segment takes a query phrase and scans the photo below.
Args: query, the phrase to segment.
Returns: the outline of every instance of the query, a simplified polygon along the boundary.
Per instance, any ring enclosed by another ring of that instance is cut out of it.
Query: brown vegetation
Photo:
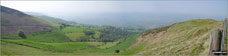
[[[27,15],[19,11],[5,7],[1,6],[1,35],[14,34],[16,34],[19,29],[23,30],[26,33],[40,32],[52,29],[53,28],[55,28],[46,22],[41,20],[29,15]]]

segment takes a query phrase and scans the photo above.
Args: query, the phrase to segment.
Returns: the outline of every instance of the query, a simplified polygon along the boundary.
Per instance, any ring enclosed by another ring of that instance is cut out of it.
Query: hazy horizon
[[[212,18],[216,20],[222,20],[227,17],[227,6],[228,6],[226,1],[1,1],[1,5],[21,11],[26,12],[36,12],[41,13],[46,15],[63,19],[71,21],[74,21],[79,23],[97,25],[117,25],[130,26],[126,24],[144,25],[148,25],[155,24],[157,25],[156,26],[162,25],[166,25],[190,19],[197,19]]]

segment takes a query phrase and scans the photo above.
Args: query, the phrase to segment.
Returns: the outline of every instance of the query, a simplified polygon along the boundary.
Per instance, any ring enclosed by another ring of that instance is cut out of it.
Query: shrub
[[[18,32],[18,36],[22,37],[20,38],[26,39],[26,36],[22,30],[19,30]]]
[[[84,33],[89,36],[92,35],[96,34],[95,33],[95,31],[91,30],[84,30]]]
[[[121,51],[119,50],[115,50],[115,53],[119,53]]]

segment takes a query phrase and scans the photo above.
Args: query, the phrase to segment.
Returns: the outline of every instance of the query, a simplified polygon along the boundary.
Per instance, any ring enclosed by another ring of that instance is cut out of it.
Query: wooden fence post
[[[212,51],[219,51],[220,47],[218,46],[220,46],[221,34],[221,30],[217,29],[215,29],[211,32],[210,37],[211,39],[210,42],[209,46],[210,44],[209,51],[209,56],[218,56],[218,54],[213,54]]]

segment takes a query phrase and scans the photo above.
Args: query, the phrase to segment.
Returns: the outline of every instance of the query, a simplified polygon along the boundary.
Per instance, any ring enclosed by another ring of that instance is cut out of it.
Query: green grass
[[[62,32],[64,32],[67,37],[69,37],[70,40],[75,41],[80,40],[81,37],[89,37],[91,36],[86,36],[84,32],[84,30],[95,30],[97,29],[92,29],[84,27],[67,27],[63,29],[62,28]],[[96,38],[100,38],[99,37],[101,33],[97,31],[96,30],[94,35],[92,35]],[[90,39],[92,39],[91,37]]]
[[[98,48],[102,49],[106,49],[114,46],[118,44],[119,42],[120,41],[116,41],[114,42],[108,42],[103,45],[98,47]]]
[[[27,46],[29,46],[41,48],[45,50],[52,48],[54,48],[52,46],[43,44],[38,42],[31,41],[27,40],[3,40],[3,39],[0,41],[7,42],[17,44]]]
[[[43,32],[30,34],[26,34],[27,38],[25,39],[39,42],[48,42],[50,43],[63,42],[70,40],[73,40],[81,36],[84,36],[84,31],[83,33],[84,28],[82,27],[67,27],[63,29],[56,29],[51,31],[53,32]],[[16,35],[6,35],[0,37],[11,39],[22,39],[19,37],[15,34]]]
[[[103,42],[84,42],[87,43],[91,46],[97,46],[95,47],[100,46],[106,44]]]
[[[84,28],[84,27],[66,27],[62,29],[62,32],[66,32],[64,33],[71,32],[80,33],[83,32]]]
[[[52,50],[59,51],[63,51],[67,52],[72,51],[82,50],[89,49],[89,45],[90,46],[88,43],[82,42],[65,42],[63,43],[44,43],[44,44],[53,46]]]
[[[119,44],[116,45],[108,49],[106,49],[99,52],[114,52],[116,50],[124,50],[129,47],[134,43],[135,43],[135,42],[137,38],[138,37],[140,36],[138,34],[133,36],[132,37],[127,39]]]
[[[32,35],[27,35],[27,39],[30,40],[40,42],[64,42],[65,40],[69,40],[69,38],[68,37],[64,35],[64,33],[59,30],[54,30],[51,32],[47,32],[40,34],[34,34],[36,35],[30,34]]]
[[[95,38],[99,38],[101,34],[101,32],[97,31],[96,31],[94,35]]]
[[[128,48],[136,41],[137,37],[139,37],[138,33],[137,35],[135,35],[118,44],[116,44],[116,45],[111,47],[107,49],[93,49],[79,50],[74,52],[81,53],[86,52],[93,53],[97,53],[110,54],[116,54],[114,53],[116,49],[117,50],[121,50],[122,51],[127,49]]]
[[[40,55],[51,54],[47,51],[44,51],[40,49],[37,49],[24,46],[16,44],[8,43],[6,44],[1,44],[1,55],[4,55],[2,56],[7,55]],[[0,42],[3,43],[7,43],[5,42]]]
[[[5,45],[0,49],[4,49],[4,51],[0,53],[5,54],[34,54],[34,52],[37,52],[37,54],[47,54],[66,53],[72,54],[73,53],[81,54],[82,53],[92,53],[107,54],[111,54],[116,50],[124,50],[134,43],[136,39],[139,35],[137,35],[130,37],[124,41],[108,42],[106,44],[103,42],[70,42],[66,40],[71,40],[73,41],[82,36],[85,36],[84,31],[89,29],[91,30],[95,30],[95,32],[95,34],[93,36],[98,39],[101,33],[101,32],[96,31],[97,30],[100,28],[95,28],[77,27],[65,27],[67,28],[53,30],[50,32],[42,32],[30,34],[26,34],[27,38],[26,39],[22,39],[17,35],[4,35],[0,37],[6,38],[8,39],[4,39],[0,40],[2,41],[1,45]],[[25,51],[20,52],[19,50],[32,51],[30,52],[26,53],[22,53]],[[22,49],[17,49],[13,50],[15,48],[20,48]],[[13,47],[11,46],[15,46],[16,47]],[[15,52],[17,53],[14,53]]]
[[[81,37],[88,37],[90,36],[86,36],[84,32],[84,30],[88,30],[87,28],[83,27],[67,27],[65,28],[56,30],[52,30],[52,32],[48,32],[38,33],[28,34],[27,37],[28,40],[36,41],[41,42],[50,42],[48,43],[55,42],[64,42],[70,40],[74,41],[79,40],[80,40]],[[100,34],[100,32],[96,31],[96,34],[94,36],[95,38],[99,38]]]
[[[15,44],[20,45],[18,44],[23,44],[23,46],[31,46],[31,47],[27,49],[29,49],[33,48],[36,49],[38,48],[46,52],[48,50],[52,52],[62,52],[60,53],[64,52],[62,53],[66,52],[75,53],[73,52],[80,53],[101,53],[105,54],[106,53],[111,54],[109,53],[114,53],[115,50],[123,50],[127,48],[132,44],[133,44],[138,36],[139,35],[135,35],[134,37],[127,39],[125,40],[127,41],[121,42],[121,43],[111,47],[107,49],[102,49],[96,48],[97,46],[98,47],[104,45],[104,42],[70,42],[54,43],[50,43],[36,42],[28,40],[6,40],[4,39],[0,40],[4,43],[1,43],[1,45],[4,44],[2,45],[6,44],[4,42],[7,42],[11,44],[13,43],[13,45]],[[9,53],[8,52],[8,51],[6,52],[4,51],[5,54]],[[10,48],[8,47],[2,47],[5,48]],[[97,49],[92,48],[90,47],[95,47],[95,48]]]
[[[30,34],[26,34],[26,36],[27,38],[25,39],[39,42],[64,42],[64,40],[69,40],[69,38],[68,37],[63,34],[65,33],[63,33],[59,30],[52,30],[52,32],[43,32]],[[13,35],[1,35],[1,39],[15,39],[13,40],[18,39],[23,39],[16,34],[11,34]]]
[[[145,46],[149,43],[145,42],[147,43],[143,43],[134,48],[127,50],[118,54],[119,55],[132,55],[136,54],[141,51],[143,51],[143,48],[145,48]]]
[[[16,34],[13,34],[11,35],[1,35],[1,39],[23,39]]]
[[[68,37],[69,37],[70,40],[74,41],[78,41],[82,38],[81,37],[87,36],[83,33],[66,33],[68,34],[64,34]]]
[[[86,42],[70,42],[56,43],[45,43],[37,42],[26,40],[2,40],[3,42],[7,42],[16,44],[30,47],[35,48],[41,49],[44,50],[54,51],[63,52],[61,51],[67,52],[81,50],[89,49],[89,46],[93,46],[91,45],[90,45]]]
[[[15,55],[23,55],[21,56],[28,55],[35,55],[36,56],[36,55],[40,56],[44,56],[48,55],[48,56],[52,55],[56,56],[54,55],[58,55],[63,56],[61,55],[65,56],[70,55],[70,56],[81,55],[106,55],[109,53],[99,53],[85,52],[59,52],[47,51],[40,49],[33,48],[20,45],[11,43],[1,42],[2,43],[7,43],[5,44],[1,44],[1,55],[5,56],[3,55],[10,55],[8,56]]]

